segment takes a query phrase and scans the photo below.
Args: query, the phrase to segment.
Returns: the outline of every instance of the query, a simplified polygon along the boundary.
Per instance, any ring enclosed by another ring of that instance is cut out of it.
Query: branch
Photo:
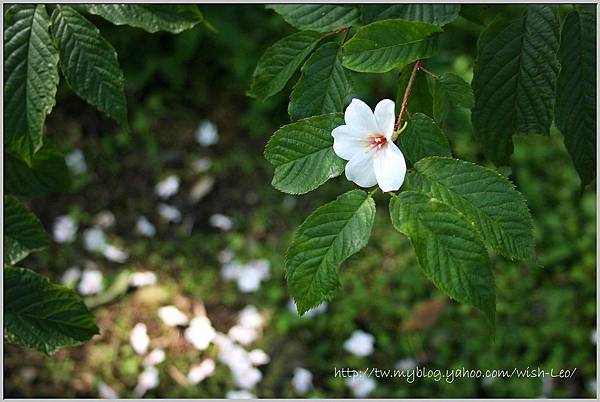
[[[399,115],[394,130],[398,130],[402,125],[404,116],[408,107],[408,103],[414,82],[415,77],[417,72],[421,66],[421,60],[417,60],[414,65],[406,88],[404,94]]]

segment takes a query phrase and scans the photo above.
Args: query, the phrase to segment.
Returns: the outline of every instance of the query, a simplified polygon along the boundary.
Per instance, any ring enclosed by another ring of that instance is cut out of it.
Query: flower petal
[[[350,160],[357,152],[363,152],[368,145],[368,139],[366,135],[359,132],[348,125],[337,126],[332,132],[334,139],[333,147],[335,154],[346,160]]]
[[[366,135],[376,133],[379,131],[379,127],[371,109],[367,104],[360,100],[355,98],[346,109],[345,114],[345,123],[353,128],[353,129]]]
[[[394,130],[395,118],[395,104],[392,100],[388,99],[383,99],[376,105],[374,113],[378,126],[382,134],[384,134],[389,141],[392,136]]]
[[[377,182],[373,167],[373,151],[369,152],[365,151],[361,152],[355,154],[346,165],[345,172],[347,179],[362,187],[371,187],[378,183]]]
[[[388,142],[388,144],[380,150],[378,151],[373,163],[374,167],[374,171],[379,187],[385,192],[398,190],[402,185],[404,181],[406,172],[406,165],[404,157],[399,148],[392,142]]]

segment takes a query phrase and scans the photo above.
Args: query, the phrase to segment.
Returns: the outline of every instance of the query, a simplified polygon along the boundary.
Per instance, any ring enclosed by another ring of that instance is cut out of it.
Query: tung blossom
[[[353,99],[345,112],[345,125],[336,127],[332,132],[334,139],[333,151],[341,158],[349,161],[346,165],[345,172],[347,179],[362,187],[371,187],[377,184],[385,192],[398,190],[404,182],[406,171],[406,164],[403,154],[393,141],[395,118],[395,103],[387,98],[377,104],[373,113],[368,105],[358,99]]]

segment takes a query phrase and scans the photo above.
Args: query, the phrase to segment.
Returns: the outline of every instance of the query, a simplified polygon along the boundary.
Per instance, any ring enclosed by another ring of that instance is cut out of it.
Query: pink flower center
[[[378,150],[380,149],[387,144],[387,138],[382,134],[371,134],[368,136],[369,140],[369,148],[373,150]]]

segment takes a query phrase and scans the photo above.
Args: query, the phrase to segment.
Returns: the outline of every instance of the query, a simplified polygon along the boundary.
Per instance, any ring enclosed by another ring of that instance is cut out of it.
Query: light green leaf
[[[360,12],[358,8],[350,5],[312,4],[281,4],[266,6],[282,16],[285,21],[294,27],[300,30],[310,30],[320,32],[327,32],[352,26],[360,21]]]
[[[433,94],[433,109],[434,117],[439,121],[444,120],[448,112],[451,107],[461,107],[471,109],[474,105],[474,95],[471,86],[458,75],[451,73],[445,73],[435,80]]]
[[[427,58],[433,55],[437,49],[437,37],[436,33],[441,31],[441,27],[423,22],[414,22],[403,20],[383,20],[362,27],[343,47],[344,53],[343,64],[346,68],[360,72],[373,72],[380,73],[404,66],[419,59]]]
[[[34,155],[31,168],[24,161],[8,153],[4,153],[4,185],[5,193],[22,196],[33,197],[41,197],[53,192],[63,192],[68,190],[71,184],[70,179],[69,172],[64,159],[64,155],[58,150],[45,145]]]
[[[335,113],[307,118],[285,126],[276,131],[268,143],[265,150],[265,156],[269,162],[275,166],[275,171],[272,185],[279,190],[291,194],[302,194],[313,190],[331,178],[336,177],[342,173],[346,163],[333,152],[333,138],[331,133],[334,128],[344,124],[343,114]]]
[[[493,326],[495,321],[495,291],[494,280],[487,252],[473,227],[460,213],[438,200],[417,192],[406,191],[397,196],[393,196],[390,203],[390,216],[394,227],[409,238],[414,248],[420,267],[428,278],[441,290],[454,299],[470,304],[482,311]]]
[[[13,264],[28,256],[31,252],[43,249],[48,246],[48,240],[45,232],[37,217],[18,202],[14,197],[8,196],[4,196],[4,247],[5,263]]]
[[[513,149],[512,136],[516,134],[548,134],[553,115],[556,79],[559,66],[556,53],[559,45],[558,18],[555,6],[543,5],[530,5],[523,17],[509,23],[499,20],[489,26],[481,35],[478,42],[478,57],[475,67],[472,85],[476,102],[471,116],[477,137],[482,144],[485,156],[497,165],[507,165]]]
[[[363,20],[367,23],[373,22],[377,20],[396,18],[414,21],[428,22],[437,25],[445,25],[457,18],[461,7],[459,4],[380,4],[376,5],[362,5]]]
[[[49,33],[50,22],[44,5],[13,5],[8,9],[5,21],[4,41],[4,139],[5,151],[10,151],[30,162],[35,152],[42,146],[45,117],[53,109],[59,77],[57,67],[59,56]]]
[[[121,124],[127,127],[127,116],[123,74],[119,66],[115,50],[101,35],[96,27],[71,7],[67,6],[57,5],[52,14],[52,32],[59,49],[61,68],[68,84],[75,93],[96,108]]]
[[[197,24],[204,21],[202,14],[198,9],[196,5],[175,5],[143,4],[90,4],[85,6],[88,11],[93,14],[98,15],[116,25],[127,25],[143,29],[150,33],[154,33],[160,31],[164,31],[176,34],[188,29],[192,28]]]
[[[594,15],[586,12],[573,11],[567,17],[563,25],[559,55],[561,70],[558,78],[557,89],[556,109],[555,113],[557,126],[564,135],[565,144],[584,185],[592,181],[596,174],[596,133],[597,129],[596,112],[596,21]]]
[[[312,116],[343,111],[345,99],[350,89],[348,80],[342,65],[342,53],[339,44],[330,41],[318,48],[302,67],[300,80],[295,85],[290,97],[288,112],[292,121]]]
[[[429,115],[433,115],[433,100],[429,81],[424,72],[417,72],[415,76],[408,104],[407,110],[412,113],[420,112]],[[411,63],[402,69],[397,92],[396,101],[396,113],[399,114],[405,91],[407,86],[413,69],[414,63]]]
[[[57,351],[61,347],[78,345],[88,340],[99,331],[94,318],[78,295],[73,291],[63,286],[50,283],[48,279],[27,269],[10,267],[4,269],[4,333],[5,341],[34,349],[50,355]]]
[[[484,242],[497,252],[507,257],[517,259],[525,259],[532,256],[534,244],[532,220],[524,198],[505,177],[494,171],[468,162],[455,159],[434,157],[424,159],[415,164],[415,171],[408,174],[407,179],[410,187],[444,202],[464,214],[481,234]]]
[[[336,200],[322,206],[313,212],[298,229],[287,252],[285,263],[288,287],[296,303],[299,313],[302,314],[310,309],[319,305],[323,301],[332,299],[340,285],[337,270],[341,263],[366,245],[370,236],[375,214],[375,204],[373,200],[364,190],[354,190],[339,196]]]
[[[254,71],[251,86],[248,92],[248,96],[264,99],[269,97],[281,91],[299,66],[310,53],[321,39],[321,35],[316,32],[307,31],[296,33],[283,38],[267,49],[260,59]]]
[[[400,137],[402,150],[411,163],[415,163],[421,159],[428,156],[451,156],[450,146],[446,137],[433,119],[426,115],[421,113],[415,113],[410,118],[405,132]]]

